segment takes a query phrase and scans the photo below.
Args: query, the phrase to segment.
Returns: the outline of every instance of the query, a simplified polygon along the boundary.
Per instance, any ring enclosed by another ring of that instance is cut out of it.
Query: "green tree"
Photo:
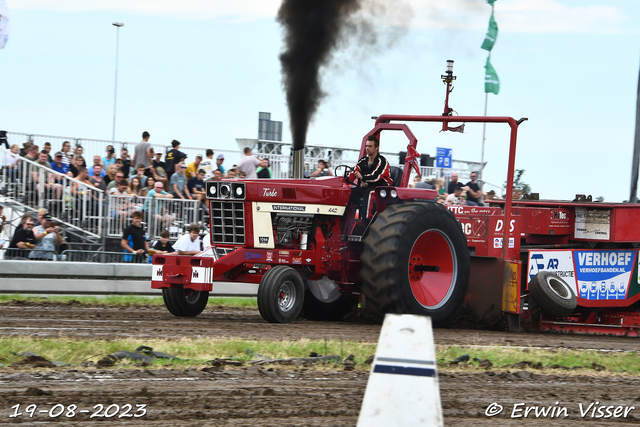
[[[513,189],[514,191],[518,190],[522,190],[524,196],[531,194],[531,187],[521,179],[524,173],[525,173],[525,169],[516,169],[514,175]],[[507,183],[505,180],[504,185],[506,189]]]

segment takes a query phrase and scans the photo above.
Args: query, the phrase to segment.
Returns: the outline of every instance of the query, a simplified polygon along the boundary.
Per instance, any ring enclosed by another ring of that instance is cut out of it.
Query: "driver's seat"
[[[394,166],[390,166],[390,178],[392,179],[394,187],[399,187],[401,184],[402,179],[403,171],[401,168]]]

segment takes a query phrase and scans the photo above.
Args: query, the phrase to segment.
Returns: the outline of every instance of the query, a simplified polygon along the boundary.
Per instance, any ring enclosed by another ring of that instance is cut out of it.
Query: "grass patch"
[[[36,339],[29,337],[0,337],[0,363],[8,365],[24,358],[13,354],[30,351],[51,361],[61,361],[73,364],[78,364],[86,360],[96,361],[112,353],[119,351],[134,351],[139,345],[146,345],[157,351],[170,354],[183,360],[173,362],[177,366],[201,365],[212,359],[233,357],[245,361],[263,359],[255,353],[274,359],[281,359],[295,357],[308,357],[312,351],[324,355],[337,355],[345,358],[353,353],[356,363],[361,363],[375,353],[376,343],[361,343],[352,341],[328,340],[314,340],[302,339],[298,341],[272,341],[231,339],[187,338],[176,340],[165,340],[157,339],[147,340],[133,339],[111,340],[81,340],[65,338],[54,338]],[[169,362],[165,359],[157,363],[165,364]],[[251,350],[254,354],[248,354],[247,349]]]
[[[523,362],[531,362],[531,364],[542,364],[537,368],[529,368],[519,365],[516,369],[561,369],[564,367],[572,369],[578,367],[600,370],[602,366],[606,371],[614,373],[640,374],[640,355],[636,352],[604,352],[589,350],[552,349],[554,350],[530,348],[532,349],[513,348],[466,348],[455,346],[437,346],[437,352],[438,364],[446,368],[456,369],[462,366],[469,367],[478,367],[478,362],[473,362],[473,358],[482,360],[487,359],[493,363],[492,369],[514,369],[509,366]],[[469,363],[456,365],[448,365],[448,363],[463,355],[470,355]]]
[[[132,295],[109,295],[97,297],[98,296],[52,296],[44,297],[33,295],[9,294],[0,294],[0,304],[11,304],[17,301],[35,304],[57,303],[66,304],[78,303],[84,305],[127,306],[163,306],[164,304],[162,297],[147,297]],[[254,297],[209,297],[208,306],[219,306],[231,308],[257,308],[257,299]]]
[[[87,360],[95,362],[109,354],[119,351],[134,351],[139,345],[146,345],[157,351],[172,355],[182,359],[170,361],[162,358],[153,363],[159,367],[168,364],[177,368],[205,365],[207,361],[217,358],[235,358],[246,362],[265,358],[282,359],[297,357],[307,357],[313,352],[323,355],[338,355],[343,359],[352,354],[359,369],[368,370],[370,366],[362,363],[375,353],[377,344],[352,341],[303,339],[296,341],[278,341],[233,339],[185,338],[172,340],[160,339],[143,340],[131,338],[118,340],[82,340],[67,338],[0,337],[0,362],[6,366],[23,359],[17,353],[31,351],[51,361],[61,361],[77,365]],[[605,374],[617,374],[636,375],[640,374],[640,358],[637,352],[601,352],[590,350],[558,350],[507,348],[467,348],[455,346],[437,346],[436,353],[440,371],[447,372],[455,371],[480,372],[489,369],[496,371],[532,370],[540,372],[573,373],[582,374],[586,372],[601,371]],[[451,361],[462,355],[470,355],[470,362],[451,365]],[[491,368],[481,367],[473,358],[490,360],[492,364]],[[330,368],[341,367],[341,364],[331,363],[322,366]],[[136,362],[127,362],[116,366],[125,367]]]

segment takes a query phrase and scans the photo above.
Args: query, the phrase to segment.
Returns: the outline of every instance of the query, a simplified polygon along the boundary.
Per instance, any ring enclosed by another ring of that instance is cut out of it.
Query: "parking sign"
[[[452,149],[446,148],[437,147],[436,160],[436,167],[441,168],[452,168]]]

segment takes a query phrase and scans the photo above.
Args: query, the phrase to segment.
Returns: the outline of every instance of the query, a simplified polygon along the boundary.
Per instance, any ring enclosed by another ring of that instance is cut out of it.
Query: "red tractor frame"
[[[359,302],[374,318],[381,321],[387,312],[430,315],[436,326],[446,326],[456,319],[466,324],[494,326],[502,321],[511,330],[529,329],[634,335],[640,334],[640,284],[638,276],[640,233],[640,205],[594,203],[578,197],[575,201],[512,201],[510,197],[487,206],[445,206],[435,203],[435,190],[408,188],[411,169],[415,164],[415,156],[410,156],[402,169],[392,167],[394,186],[378,187],[369,194],[366,212],[357,212],[359,204],[351,200],[352,186],[344,176],[313,179],[227,180],[205,183],[210,206],[211,247],[196,256],[156,255],[153,260],[152,289],[162,289],[165,305],[175,316],[195,316],[203,311],[216,282],[258,283],[258,309],[265,320],[277,323],[291,322],[300,317],[315,320],[339,320]],[[444,114],[431,116],[379,115],[372,130],[363,137],[360,156],[364,157],[366,140],[371,134],[380,138],[385,131],[402,131],[408,140],[408,153],[417,154],[417,140],[407,122],[440,122],[443,130],[460,130],[449,126],[454,123],[498,123],[510,126],[506,195],[512,195],[518,126],[526,119],[516,120],[510,117],[453,116],[447,102],[454,78],[449,70],[443,79],[448,87]]]

